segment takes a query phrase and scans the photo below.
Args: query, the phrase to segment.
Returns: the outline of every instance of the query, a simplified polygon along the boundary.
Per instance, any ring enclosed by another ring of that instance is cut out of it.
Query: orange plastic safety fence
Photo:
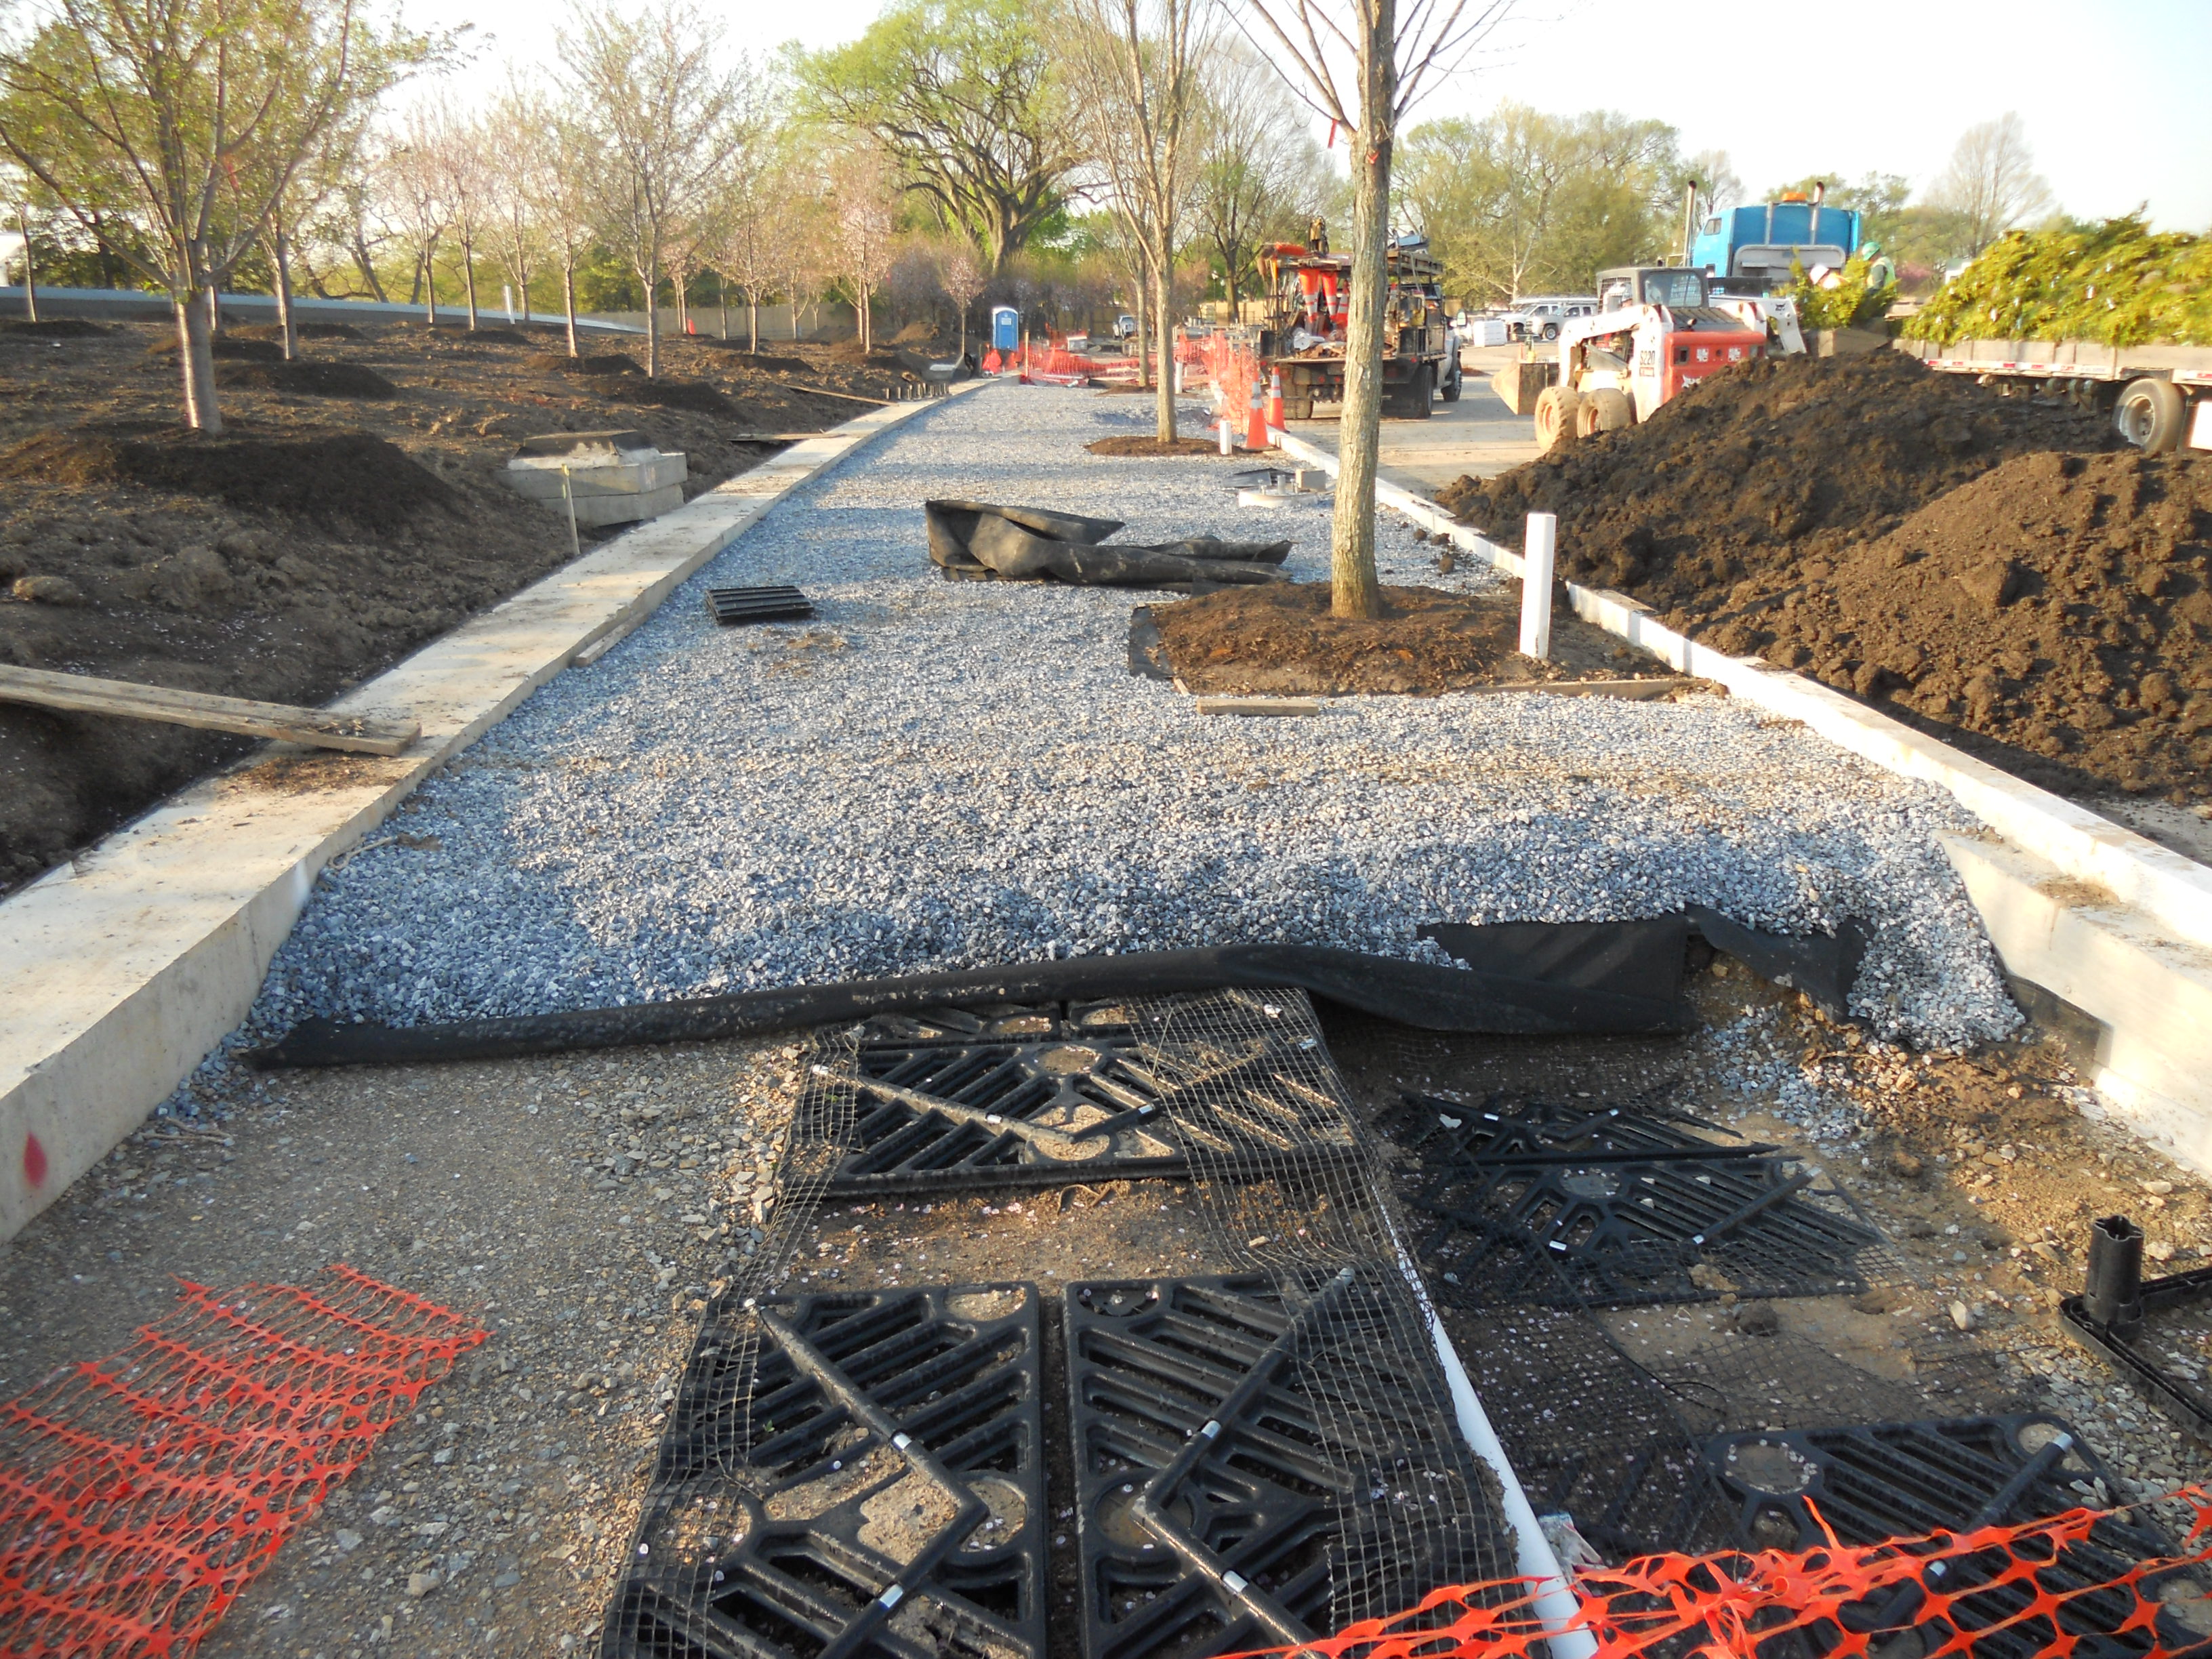
[[[1586,1633],[1601,1659],[1765,1659],[1817,1653],[1827,1659],[1865,1659],[1891,1648],[1903,1626],[1917,1632],[1918,1659],[1991,1650],[2039,1659],[2126,1652],[2153,1659],[2212,1652],[2212,1643],[2184,1629],[2145,1589],[2147,1583],[2212,1562],[2212,1499],[2194,1487],[2171,1496],[2189,1504],[2196,1517],[2180,1553],[2086,1583],[2064,1557],[2112,1513],[2081,1510],[2027,1523],[1894,1539],[1862,1548],[1833,1544],[1808,1551],[1651,1555],[1577,1574],[1573,1626]],[[1511,1659],[1536,1654],[1547,1635],[1528,1579],[1442,1589],[1402,1614],[1359,1623],[1299,1647],[1261,1650],[1306,1659]]]
[[[1242,430],[1249,408],[1251,388],[1261,374],[1256,355],[1248,348],[1231,343],[1224,335],[1213,334],[1201,340],[1200,356],[1205,363],[1212,385],[1218,389],[1220,408]]]
[[[64,1370],[0,1409],[0,1655],[118,1658],[188,1655],[252,1578],[424,1390],[489,1334],[452,1312],[337,1265],[314,1287],[249,1285],[223,1296],[187,1282],[179,1310],[140,1331],[123,1352]]]

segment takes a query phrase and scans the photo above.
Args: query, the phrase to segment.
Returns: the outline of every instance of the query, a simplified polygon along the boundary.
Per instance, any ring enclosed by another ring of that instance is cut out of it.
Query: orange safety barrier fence
[[[2212,1653],[2212,1638],[2162,1607],[2151,1580],[2170,1580],[2212,1561],[2212,1498],[2196,1487],[2170,1495],[2190,1504],[2195,1517],[2180,1555],[2138,1562],[2122,1572],[2084,1576],[2075,1551],[2112,1512],[2081,1510],[2033,1522],[1889,1540],[1866,1547],[1832,1544],[1804,1551],[1650,1555],[1576,1574],[1574,1625],[1595,1643],[1596,1659],[1869,1659],[1886,1652],[1932,1659],[1984,1650],[2039,1659],[2124,1652],[2154,1659]],[[1235,1659],[1514,1659],[1534,1658],[1547,1635],[1528,1579],[1442,1589],[1400,1615],[1359,1622],[1301,1646],[1260,1650]],[[1893,1645],[1907,1626],[1917,1639],[1901,1650]]]
[[[1210,379],[1218,393],[1219,411],[1232,421],[1240,434],[1245,428],[1252,386],[1261,378],[1257,356],[1249,348],[1233,344],[1222,335],[1213,334],[1199,342],[1198,360],[1205,364]]]
[[[314,1287],[250,1285],[223,1295],[186,1281],[180,1309],[141,1330],[121,1353],[65,1369],[0,1409],[0,1654],[129,1659],[188,1656],[251,1580],[433,1382],[489,1334],[450,1311],[337,1265]]]

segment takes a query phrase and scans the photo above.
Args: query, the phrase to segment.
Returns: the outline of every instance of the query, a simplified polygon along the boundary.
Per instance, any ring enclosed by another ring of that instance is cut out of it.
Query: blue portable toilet
[[[1020,324],[1018,309],[1010,306],[1000,306],[993,308],[991,314],[991,339],[993,347],[1003,355],[1017,350],[1020,344]]]

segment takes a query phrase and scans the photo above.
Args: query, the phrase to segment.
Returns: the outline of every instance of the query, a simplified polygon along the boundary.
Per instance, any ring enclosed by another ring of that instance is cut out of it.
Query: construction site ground
[[[483,328],[364,323],[347,338],[311,331],[299,364],[283,364],[265,327],[231,330],[216,367],[228,430],[212,441],[181,428],[173,328],[137,323],[0,329],[0,662],[279,702],[317,705],[572,558],[568,526],[556,512],[524,501],[497,478],[520,438],[548,432],[629,428],[687,457],[692,495],[775,451],[737,434],[824,429],[909,384],[912,371],[898,356],[775,342],[757,360],[716,339],[665,339],[659,384],[634,371],[643,340],[586,336],[586,357],[618,373],[573,374],[560,330],[486,319]],[[0,703],[0,892],[36,876],[179,787],[246,751],[249,739]],[[334,368],[368,377],[321,392],[297,384]]]
[[[941,582],[925,556],[920,501],[959,495],[1127,518],[1129,540],[1254,532],[1218,467],[1085,456],[1089,441],[1141,428],[1150,412],[1082,392],[1000,386],[930,412],[787,498],[596,666],[561,676],[410,801],[375,843],[321,879],[240,1041],[314,1014],[416,1023],[1054,956],[1277,938],[1419,956],[1423,921],[1652,915],[1700,902],[1776,931],[1823,931],[1850,915],[1872,933],[1853,1026],[1835,1025],[1721,957],[1692,989],[1698,1028],[1680,1043],[1462,1043],[1339,1018],[1328,1039],[1364,1114],[1409,1088],[1472,1098],[1530,1072],[1579,1094],[1681,1075],[1680,1106],[1796,1150],[1858,1198],[1906,1267],[1880,1307],[1784,1306],[1785,1326],[1870,1370],[1932,1327],[1980,1348],[2148,1495],[2196,1473],[2200,1454],[2058,1333],[2052,1307],[2080,1282],[2087,1219],[2123,1210],[2145,1224],[2155,1270],[2197,1265],[2212,1248],[2205,1185],[2105,1123],[2060,1049],[2021,1026],[1934,831],[1966,823],[1953,802],[1705,691],[1659,703],[1522,696],[1346,697],[1316,719],[1228,722],[1126,668],[1133,595],[1030,584]],[[209,1655],[544,1654],[592,1645],[642,1498],[659,1422],[704,1302],[754,1246],[803,1060],[793,1038],[452,1066],[259,1074],[220,1055],[155,1120],[0,1250],[0,1396],[122,1343],[188,1280],[300,1280],[338,1261],[468,1313],[494,1332],[286,1548],[202,1651]],[[1188,1194],[1160,1182],[1062,1194],[825,1208],[793,1259],[798,1287],[1207,1270]],[[706,585],[799,581],[818,610],[805,625],[719,630],[698,601]],[[1496,587],[1387,521],[1378,538],[1385,579],[1481,594]],[[1301,580],[1326,569],[1327,508],[1307,503],[1267,515]]]
[[[470,1314],[493,1332],[289,1544],[200,1651],[206,1656],[532,1655],[591,1649],[643,1496],[659,1428],[705,1300],[746,1250],[799,1079],[799,1048],[777,1039],[452,1066],[236,1076],[204,1123],[153,1123],[0,1252],[0,1394],[11,1395],[57,1367],[113,1350],[170,1303],[179,1277],[212,1285],[307,1279],[338,1261]],[[1557,1082],[1598,1082],[1662,1066],[1691,1085],[1678,1103],[1808,1157],[1856,1194],[1907,1265],[1912,1284],[1865,1315],[1841,1298],[1776,1303],[1784,1327],[1876,1376],[1899,1376],[1905,1348],[1961,1301],[1977,1322],[1968,1335],[2030,1399],[2068,1419],[2145,1495],[2202,1474],[2201,1453],[2062,1334],[2051,1305],[2078,1284],[2087,1218],[2118,1209],[2137,1215],[2176,1268],[2211,1244],[2205,1185],[2079,1111],[2085,1097],[2057,1048],[2027,1040],[1966,1057],[1917,1057],[1841,1030],[1723,959],[1693,993],[1706,1030],[1680,1044],[1497,1044],[1431,1038],[1353,1016],[1329,1021],[1330,1044],[1364,1114],[1389,1106],[1401,1089],[1475,1097],[1534,1066]],[[986,1198],[828,1206],[803,1240],[787,1289],[1069,1279],[1219,1272],[1188,1188],[1153,1181]],[[1819,1089],[1820,1137],[1737,1091],[1747,1036]],[[433,1570],[446,1577],[428,1594],[410,1595],[410,1578]]]
[[[1425,496],[1464,476],[1487,478],[1534,459],[1538,454],[1532,415],[1516,415],[1492,390],[1488,377],[1497,368],[1519,360],[1522,347],[1463,348],[1463,391],[1456,403],[1437,402],[1428,420],[1389,420],[1382,424],[1378,453],[1382,477]],[[1321,405],[1314,419],[1288,422],[1285,431],[1334,452],[1340,427],[1339,411],[1334,405]]]

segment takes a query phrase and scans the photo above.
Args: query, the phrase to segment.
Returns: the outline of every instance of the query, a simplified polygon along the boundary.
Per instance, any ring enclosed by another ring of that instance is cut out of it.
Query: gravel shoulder
[[[1705,696],[1666,703],[1516,697],[1343,697],[1315,719],[1249,722],[1198,717],[1189,698],[1126,671],[1130,592],[938,580],[925,556],[920,501],[933,495],[1014,500],[1127,519],[1129,540],[1251,532],[1233,500],[1233,462],[1097,459],[1084,444],[1140,426],[1143,415],[1090,392],[1006,386],[930,413],[790,497],[595,667],[558,678],[410,801],[396,839],[326,874],[270,975],[248,1030],[268,1035],[310,1013],[411,1023],[1065,955],[1259,940],[1313,942],[1415,957],[1424,921],[1643,916],[1701,901],[1754,925],[1803,931],[1856,914],[1875,933],[1860,1000],[1883,1031],[1948,1046],[2000,1035],[2016,1019],[1977,921],[1929,831],[1969,826],[1947,796],[1863,764],[1798,727]],[[701,602],[708,585],[799,583],[818,608],[804,625],[717,630]],[[1386,518],[1377,554],[1385,580],[1474,593],[1496,580],[1486,572],[1442,573],[1409,526]],[[1291,574],[1315,581],[1326,573],[1327,507],[1270,511],[1266,532],[1293,538]]]

